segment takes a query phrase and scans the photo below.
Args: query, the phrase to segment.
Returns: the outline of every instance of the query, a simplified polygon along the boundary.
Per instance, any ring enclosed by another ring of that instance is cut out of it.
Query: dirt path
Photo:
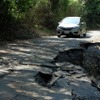
[[[39,71],[48,72],[52,72],[52,68],[50,68],[42,66],[43,65],[47,66],[46,65],[50,67],[50,66],[54,67],[55,66],[50,64],[52,63],[50,63],[53,59],[58,53],[60,51],[66,50],[71,48],[75,48],[79,46],[79,42],[88,41],[93,41],[91,42],[99,41],[100,43],[100,31],[89,31],[86,38],[74,38],[68,37],[70,38],[57,38],[56,36],[46,37],[35,39],[28,41],[22,41],[14,43],[11,43],[5,46],[1,46],[0,49],[0,100],[84,100],[100,100],[100,93],[95,87],[91,86],[91,82],[87,75],[81,67],[78,68],[82,70],[75,74],[71,73],[66,73],[66,71],[63,72],[63,78],[59,79],[57,85],[58,83],[60,87],[56,87],[49,89],[40,85],[36,82],[35,81],[35,77],[34,77]],[[77,67],[73,65],[72,69]],[[75,69],[74,71],[74,72],[78,70]],[[58,66],[60,65],[59,63]]]

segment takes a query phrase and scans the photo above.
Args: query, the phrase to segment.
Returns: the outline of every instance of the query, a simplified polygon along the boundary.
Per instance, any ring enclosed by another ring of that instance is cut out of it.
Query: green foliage
[[[0,24],[0,28],[1,26],[0,33],[0,40],[10,40],[14,39],[16,35],[15,36],[16,31],[18,31],[20,29],[19,26],[21,27],[21,24],[26,24],[22,22],[24,22],[26,18],[26,14],[31,8],[34,3],[33,2],[32,4],[33,0],[1,0],[0,3],[0,19],[1,17]],[[20,33],[19,34],[20,36]]]
[[[77,0],[70,0],[70,1],[67,8],[67,16],[81,16],[81,13],[80,15],[82,8],[82,4]]]
[[[41,27],[46,27],[48,25],[48,27],[51,26],[47,24],[50,22],[50,17],[51,17],[50,13],[51,15],[50,10],[49,2],[46,0],[42,1],[44,0],[38,0],[35,6],[34,11],[34,17],[36,24],[34,25],[40,28]]]
[[[87,0],[89,1],[85,3],[84,12],[84,16],[87,22],[90,27],[100,27],[100,0]],[[90,23],[91,23],[91,24],[90,25]]]
[[[34,19],[35,23],[35,27],[41,28],[46,27],[44,28],[55,29],[57,25],[57,23],[62,17],[63,15],[63,17],[66,16],[65,13],[66,12],[65,9],[66,8],[68,3],[65,1],[69,1],[67,0],[37,0],[35,6],[33,7],[34,11],[33,14],[34,12],[34,17],[35,21]],[[66,5],[64,6],[61,5]]]
[[[70,0],[60,0],[59,3],[58,8],[60,15],[61,16],[66,17],[67,15],[67,8],[69,1]]]
[[[0,28],[1,26],[0,33],[0,37],[1,39],[5,38],[5,39],[9,38],[13,38],[16,36],[20,35],[23,29],[23,33],[27,34],[26,33],[28,29],[29,30],[28,32],[32,31],[31,34],[33,31],[34,29],[32,28],[43,29],[53,29],[55,30],[58,23],[61,19],[67,16],[83,16],[87,22],[88,23],[92,22],[91,23],[91,27],[93,24],[93,26],[100,27],[100,0],[88,0],[86,3],[81,0],[0,0]],[[18,31],[21,30],[20,32]],[[16,34],[18,35],[15,35]]]

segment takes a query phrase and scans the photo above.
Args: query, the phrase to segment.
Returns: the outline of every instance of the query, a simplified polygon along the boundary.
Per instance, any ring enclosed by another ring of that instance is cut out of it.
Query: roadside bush
[[[88,26],[91,28],[100,28],[100,0],[89,0],[85,3],[84,8],[84,17],[87,22]]]
[[[70,16],[83,16],[87,22],[88,24],[88,26],[93,27],[99,28],[100,26],[100,4],[99,2],[100,0],[88,0],[88,1],[83,3],[83,0],[0,0],[0,25],[1,29],[0,30],[0,40],[12,40],[18,38],[27,38],[31,37],[34,32],[34,29],[45,30],[43,29],[50,30],[56,30],[57,25],[60,20],[65,17]]]
[[[24,0],[23,2],[14,0],[10,1],[12,0],[1,0],[0,3],[0,19],[1,17],[0,22],[0,28],[1,26],[0,33],[0,39],[1,41],[5,40],[3,41],[8,40],[6,41],[11,40],[17,39],[16,35],[17,37],[19,34],[19,37],[23,35],[21,34],[24,33],[23,36],[24,37],[26,36],[24,36],[27,30],[29,30],[28,32],[30,32],[30,33],[27,34],[31,34],[29,25],[28,27],[29,23],[27,26],[26,19],[26,14],[29,10],[30,9],[31,9],[33,3],[31,2],[34,0],[28,0],[30,1]],[[24,31],[23,32],[18,32],[20,29]],[[25,27],[24,29],[21,27]],[[24,6],[21,5],[25,4],[24,5]],[[27,39],[29,37],[28,35]],[[28,21],[28,18],[27,19]]]

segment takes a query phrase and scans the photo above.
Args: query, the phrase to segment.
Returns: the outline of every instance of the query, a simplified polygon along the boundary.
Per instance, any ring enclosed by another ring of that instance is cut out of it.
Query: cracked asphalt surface
[[[80,78],[75,78],[80,75],[79,73],[75,75],[66,75],[67,74],[69,73],[64,72],[65,74],[66,76],[62,79],[58,80],[59,85],[63,84],[62,88],[53,88],[49,89],[40,85],[39,84],[35,82],[35,80],[34,76],[40,71],[50,71],[50,69],[49,67],[55,67],[49,62],[52,62],[54,57],[58,54],[59,51],[67,50],[71,48],[75,48],[78,47],[80,42],[88,41],[91,42],[100,42],[100,31],[89,31],[86,37],[85,38],[81,38],[75,37],[77,38],[72,37],[64,38],[57,38],[57,36],[51,36],[33,39],[34,40],[24,41],[18,41],[14,43],[10,43],[4,46],[1,46],[0,49],[0,100],[83,100],[83,99],[79,99],[79,97],[84,97],[84,98],[84,100],[100,100],[100,93],[96,88],[91,86],[91,84],[90,80],[86,74],[84,75]],[[50,66],[48,67],[44,67],[40,65],[45,65]],[[83,68],[81,74],[84,74]],[[87,96],[88,94],[88,98],[85,98],[86,95]],[[70,85],[67,84],[70,82]]]

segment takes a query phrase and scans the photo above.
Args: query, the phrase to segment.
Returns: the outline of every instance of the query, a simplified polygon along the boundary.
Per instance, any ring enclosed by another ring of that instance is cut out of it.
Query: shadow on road
[[[85,38],[83,39],[87,38],[91,38],[91,35],[90,34],[86,34],[86,36],[81,36],[69,35],[65,36],[67,35],[62,35],[61,38]]]
[[[88,35],[87,38],[76,38],[78,37],[72,38],[73,37],[65,38],[58,38],[54,37],[44,38],[39,38],[29,41],[21,42],[21,41],[19,42],[11,43],[4,47],[1,47],[0,50],[0,56],[1,58],[0,63],[1,65],[5,63],[7,64],[5,65],[13,64],[11,63],[15,64],[32,63],[32,62],[34,63],[49,62],[56,56],[58,52],[66,49],[74,48],[79,47],[79,43],[81,42],[88,41],[88,37],[89,39]]]

